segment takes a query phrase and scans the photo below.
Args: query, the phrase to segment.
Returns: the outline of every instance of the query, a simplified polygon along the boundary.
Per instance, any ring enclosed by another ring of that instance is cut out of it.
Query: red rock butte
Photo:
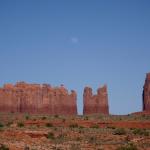
[[[147,73],[146,76],[145,83],[143,89],[143,111],[150,111],[150,73]]]
[[[77,104],[76,106],[77,95],[75,91],[73,89],[70,94],[67,89],[62,85],[59,87],[53,87],[53,89],[50,85],[46,84],[41,84],[43,85],[37,84],[28,84],[24,82],[19,82],[14,85],[10,84],[6,84],[1,88],[0,89],[0,112],[10,112],[29,113],[41,113],[52,114],[71,115],[76,115],[77,113]]]
[[[97,93],[96,95],[93,95],[92,90],[93,89],[89,87],[85,87],[83,97],[83,102],[84,106],[83,109],[83,113],[84,115],[93,114],[101,113],[104,114],[109,114],[108,98],[107,90],[107,86],[106,85],[102,86],[104,87],[98,88]]]

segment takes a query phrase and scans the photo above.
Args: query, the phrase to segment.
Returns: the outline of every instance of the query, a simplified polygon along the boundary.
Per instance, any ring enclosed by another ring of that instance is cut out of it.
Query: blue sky
[[[34,83],[49,83],[54,86],[58,86],[63,83],[69,90],[74,89],[78,92],[78,110],[80,114],[82,113],[83,101],[82,103],[83,88],[88,85],[92,87],[95,94],[97,88],[107,83],[109,97],[110,113],[115,114],[126,114],[131,112],[140,111],[142,108],[142,91],[146,73],[150,71],[150,0],[12,0],[1,0],[0,3],[0,82],[1,87],[5,83],[14,83],[18,81],[24,81]]]

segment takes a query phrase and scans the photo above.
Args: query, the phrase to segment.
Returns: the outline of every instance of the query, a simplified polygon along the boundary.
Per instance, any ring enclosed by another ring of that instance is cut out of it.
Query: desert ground
[[[144,113],[139,113],[124,115],[101,115],[101,114],[85,116],[80,115],[76,116],[47,115],[19,114],[11,112],[13,113],[0,113],[0,150],[150,150],[150,114]]]

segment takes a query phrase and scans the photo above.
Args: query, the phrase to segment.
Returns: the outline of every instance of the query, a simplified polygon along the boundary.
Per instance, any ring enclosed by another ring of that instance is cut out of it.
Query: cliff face
[[[67,89],[64,88],[64,86],[53,88],[50,85],[46,84],[41,85],[39,84],[28,84],[24,82],[19,82],[15,85],[7,84],[2,87],[4,88],[0,88],[0,112],[20,112],[25,113],[23,112],[32,113],[40,113],[53,114],[72,115],[76,115],[77,113],[77,108],[76,101],[77,97],[76,92],[72,90],[70,94],[69,94]]]
[[[100,88],[98,88],[97,93],[96,95],[93,95],[92,90],[93,89],[89,87],[85,87],[83,97],[83,101],[84,105],[83,110],[83,114],[95,114],[100,113],[105,114],[109,114],[108,98],[107,90],[107,86],[106,85]]]
[[[150,73],[147,73],[144,86],[143,89],[143,111],[150,111]]]

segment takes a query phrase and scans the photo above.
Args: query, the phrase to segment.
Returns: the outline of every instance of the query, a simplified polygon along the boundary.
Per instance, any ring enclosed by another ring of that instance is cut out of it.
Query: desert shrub
[[[63,118],[62,121],[63,123],[67,120]]]
[[[136,146],[137,145],[135,145],[131,143],[130,144],[123,146],[120,147],[115,150],[138,150]]]
[[[131,127],[130,130],[134,130],[135,129]]]
[[[38,128],[41,126],[38,124],[35,126]]]
[[[9,150],[9,149],[6,145],[2,144],[0,144],[0,150]]]
[[[45,120],[46,120],[46,117],[44,116],[40,119]]]
[[[36,121],[36,118],[34,118],[33,121]]]
[[[59,129],[56,127],[55,126],[54,131],[57,131]]]
[[[55,137],[54,138],[54,133],[53,132],[49,132],[47,136],[48,139],[54,139]]]
[[[29,120],[29,115],[26,115],[25,118],[27,120]]]
[[[81,125],[80,124],[79,129],[81,129],[85,128],[85,127]]]
[[[53,146],[52,149],[53,150],[63,150],[57,146]]]
[[[90,127],[91,128],[99,128],[99,125],[97,124],[95,124]]]
[[[79,144],[71,144],[70,147],[71,150],[80,150],[81,149]]]
[[[65,137],[67,135],[65,134],[60,134],[56,137],[59,139],[61,139]]]
[[[30,148],[26,145],[24,148],[24,150],[30,150]]]
[[[77,123],[73,123],[75,124],[70,124],[69,127],[72,128],[78,128],[79,127]]]
[[[125,135],[126,133],[125,129],[123,128],[116,128],[113,133],[115,135]]]
[[[17,125],[19,127],[24,127],[24,123],[22,122],[18,122]]]
[[[136,135],[140,135],[149,136],[149,132],[147,130],[143,129],[135,129],[131,132]]]
[[[150,142],[146,141],[148,142],[143,142],[141,145],[141,146],[143,149],[150,148]]]
[[[88,143],[96,143],[96,139],[97,141],[96,137],[92,136],[93,137],[90,137],[88,141],[90,142]]]
[[[77,141],[81,141],[83,139],[81,137],[77,137],[76,140]]]
[[[53,127],[53,124],[51,123],[46,123],[46,127]]]
[[[63,133],[59,134],[56,138],[55,136],[55,142],[54,140],[55,144],[59,144],[64,142],[65,140],[66,134],[61,134]]]
[[[84,120],[89,120],[88,116],[86,116],[85,115]]]
[[[59,118],[59,115],[55,114],[57,115],[54,115],[55,118]]]
[[[6,126],[10,127],[11,124],[12,126],[13,122],[11,121],[7,123]]]
[[[0,128],[4,127],[4,126],[1,122],[0,124]]]
[[[108,129],[115,129],[117,127],[113,126],[107,126]]]
[[[79,132],[80,134],[84,134],[86,132],[83,130],[79,130]]]

